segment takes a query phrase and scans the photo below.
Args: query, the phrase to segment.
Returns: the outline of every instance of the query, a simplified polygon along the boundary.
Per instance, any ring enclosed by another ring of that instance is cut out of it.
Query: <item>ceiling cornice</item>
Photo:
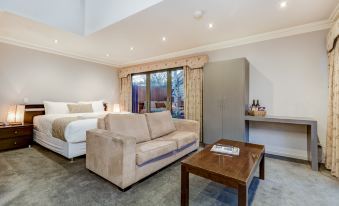
[[[182,56],[186,56],[196,54],[201,54],[212,51],[234,47],[253,43],[285,37],[306,33],[323,30],[329,29],[333,23],[332,21],[328,20],[324,20],[306,24],[278,30],[274,31],[250,36],[221,42],[206,45],[189,49],[171,53],[166,54],[154,57],[126,63],[122,65],[124,67],[156,61],[161,61],[161,60],[174,58]]]
[[[0,42],[22,47],[36,50],[48,53],[55,54],[72,58],[96,63],[119,68],[125,67],[157,61],[198,54],[203,54],[211,51],[234,47],[258,42],[280,38],[285,37],[322,30],[329,29],[333,23],[329,18],[328,20],[320,21],[279,30],[274,31],[250,36],[216,43],[210,44],[176,52],[166,54],[150,58],[141,59],[136,61],[126,62],[121,64],[117,64],[113,62],[106,59],[102,59],[85,56],[81,55],[71,52],[58,50],[34,44],[21,41],[11,38],[3,36],[0,36]],[[338,5],[335,10],[338,11]]]
[[[91,62],[109,66],[114,67],[121,67],[122,65],[115,64],[106,60],[96,58],[88,57],[80,55],[70,52],[62,51],[46,47],[39,45],[37,45],[21,41],[15,39],[2,36],[0,36],[0,43],[4,43],[21,47],[27,48],[44,52],[63,56],[81,60]]]
[[[339,2],[331,14],[329,18],[329,20],[333,22],[337,19],[339,18]]]

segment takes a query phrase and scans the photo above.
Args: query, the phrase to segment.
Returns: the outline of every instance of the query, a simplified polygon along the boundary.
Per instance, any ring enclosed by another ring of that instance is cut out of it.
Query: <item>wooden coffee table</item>
[[[189,173],[194,174],[236,189],[238,190],[238,205],[244,206],[248,206],[248,188],[252,180],[257,167],[260,165],[259,178],[264,180],[264,158],[265,150],[263,145],[252,144],[228,140],[219,140],[214,144],[219,144],[235,146],[240,148],[240,152],[239,156],[226,155],[209,151],[213,145],[210,145],[201,151],[189,157],[181,162],[181,206],[187,206],[189,203]]]

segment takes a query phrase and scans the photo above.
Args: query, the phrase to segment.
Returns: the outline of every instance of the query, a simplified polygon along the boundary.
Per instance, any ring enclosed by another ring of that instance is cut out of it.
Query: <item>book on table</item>
[[[235,155],[239,155],[240,151],[240,148],[228,145],[215,144],[217,145],[213,145],[213,147],[211,149],[212,152],[223,153],[221,154]]]

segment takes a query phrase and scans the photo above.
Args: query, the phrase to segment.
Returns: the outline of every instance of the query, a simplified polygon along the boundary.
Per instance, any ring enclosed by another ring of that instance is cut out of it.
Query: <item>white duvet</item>
[[[35,129],[47,135],[52,137],[52,124],[54,120],[58,118],[68,117],[81,116],[88,117],[92,117],[94,118],[87,119],[77,120],[70,123],[65,129],[65,133],[64,135],[67,142],[73,143],[77,143],[86,141],[86,131],[88,130],[97,128],[97,118],[102,117],[106,114],[108,114],[108,112],[102,112],[100,113],[87,113],[65,114],[54,114],[35,116],[33,120],[33,122]]]

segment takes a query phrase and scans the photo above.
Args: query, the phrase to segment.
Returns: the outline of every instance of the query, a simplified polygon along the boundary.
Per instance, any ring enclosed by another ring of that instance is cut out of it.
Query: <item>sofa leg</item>
[[[125,192],[129,190],[129,188],[130,190],[132,186],[128,186],[130,187],[127,187],[123,189],[119,187],[118,187],[121,192]]]

